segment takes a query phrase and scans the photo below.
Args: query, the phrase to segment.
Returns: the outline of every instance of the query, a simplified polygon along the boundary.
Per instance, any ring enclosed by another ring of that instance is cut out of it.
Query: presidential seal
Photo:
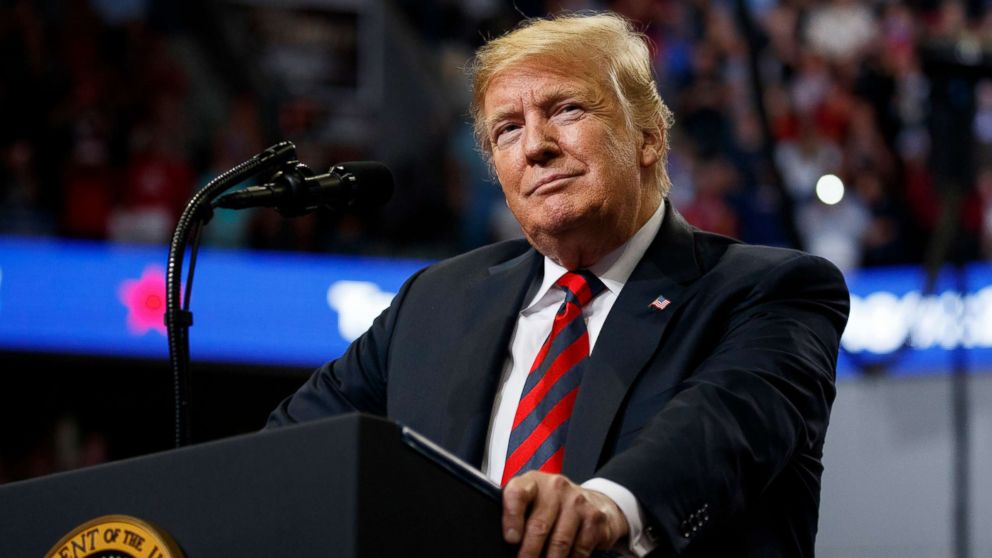
[[[107,515],[89,521],[77,527],[65,536],[46,554],[44,558],[184,558],[178,547],[164,531],[147,522],[134,517],[123,515]]]

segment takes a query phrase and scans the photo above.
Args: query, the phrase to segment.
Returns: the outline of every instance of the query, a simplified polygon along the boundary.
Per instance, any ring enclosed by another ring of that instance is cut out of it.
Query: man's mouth
[[[552,173],[540,179],[530,191],[528,194],[533,194],[543,191],[552,190],[563,185],[565,183],[570,179],[577,177],[580,173],[565,172],[560,173]]]

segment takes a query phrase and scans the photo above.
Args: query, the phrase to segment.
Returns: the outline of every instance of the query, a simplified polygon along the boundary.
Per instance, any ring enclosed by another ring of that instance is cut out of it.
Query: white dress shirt
[[[509,355],[503,369],[494,404],[482,466],[482,472],[496,483],[501,482],[513,420],[527,376],[541,346],[551,330],[554,317],[565,296],[561,289],[551,288],[567,270],[545,256],[542,284],[520,313],[511,339]],[[606,289],[583,308],[591,353],[608,314],[635,267],[640,261],[660,228],[664,212],[664,199],[651,218],[624,244],[613,251],[589,269],[604,283]],[[632,493],[617,483],[601,478],[593,478],[584,483],[582,487],[604,493],[616,503],[626,517],[629,527],[629,551],[637,556],[643,556],[656,546],[643,534],[644,514]]]

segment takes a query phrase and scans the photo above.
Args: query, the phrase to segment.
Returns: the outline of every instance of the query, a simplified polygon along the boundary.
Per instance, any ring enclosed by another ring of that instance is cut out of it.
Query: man
[[[504,484],[504,538],[520,545],[520,556],[585,556],[595,549],[618,549],[637,554],[719,556],[810,556],[816,531],[822,446],[834,390],[833,381],[839,338],[847,317],[848,297],[842,276],[828,262],[794,251],[748,246],[691,228],[665,199],[670,185],[665,169],[670,114],[655,91],[645,42],[619,16],[595,15],[532,21],[483,47],[476,57],[473,113],[480,143],[528,240],[500,243],[433,265],[412,277],[370,329],[339,359],[326,365],[270,416],[271,426],[356,410],[387,415],[427,435]]]

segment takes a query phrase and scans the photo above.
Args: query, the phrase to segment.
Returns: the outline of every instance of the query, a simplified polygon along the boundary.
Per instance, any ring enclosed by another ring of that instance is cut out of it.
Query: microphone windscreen
[[[340,162],[331,170],[340,176],[347,174],[354,176],[356,185],[354,192],[356,206],[368,208],[383,206],[391,197],[394,190],[394,181],[392,173],[386,165],[374,161]]]

